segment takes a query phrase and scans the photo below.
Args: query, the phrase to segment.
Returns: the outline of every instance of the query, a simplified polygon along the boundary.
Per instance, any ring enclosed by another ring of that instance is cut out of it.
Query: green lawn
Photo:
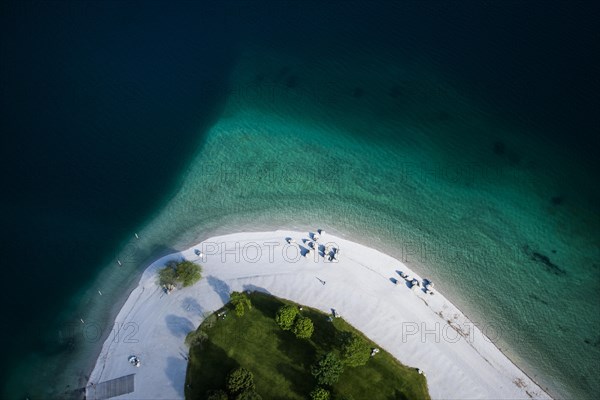
[[[305,307],[300,313],[313,321],[316,330],[310,340],[297,339],[290,331],[284,331],[276,324],[274,317],[279,307],[290,302],[263,293],[251,293],[250,298],[254,307],[242,317],[237,317],[229,310],[225,319],[209,320],[198,329],[209,335],[207,339],[191,348],[186,377],[186,400],[204,399],[208,389],[224,389],[227,373],[240,365],[253,373],[257,391],[264,400],[289,399],[307,399],[310,392],[317,386],[315,378],[310,374],[310,366],[314,363],[316,356],[339,348],[340,336],[342,331],[350,331],[365,336],[340,318],[329,323],[327,314]],[[365,399],[429,399],[425,377],[412,368],[403,365],[382,349],[366,365],[354,368],[346,367],[338,382],[330,388],[334,399],[340,398]],[[370,341],[373,347],[379,347]]]

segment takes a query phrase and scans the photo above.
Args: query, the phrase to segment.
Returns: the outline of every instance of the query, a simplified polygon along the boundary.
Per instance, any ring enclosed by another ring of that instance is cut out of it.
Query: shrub
[[[227,390],[230,394],[236,395],[240,394],[244,392],[250,391],[255,389],[255,385],[253,379],[253,374],[249,371],[244,368],[239,367],[235,369],[230,372],[227,378],[227,382],[226,386]]]
[[[198,282],[201,278],[201,270],[200,266],[190,261],[182,261],[176,264],[176,270],[178,281],[180,281],[184,287],[190,286]]]
[[[230,302],[233,307],[235,312],[238,317],[242,317],[245,313],[246,307],[248,310],[252,307],[250,299],[243,293],[237,292],[233,292],[230,297]]]
[[[298,307],[294,305],[285,305],[280,307],[276,315],[275,319],[278,325],[284,330],[288,330],[292,329],[295,320],[299,313]]]
[[[172,285],[175,286],[177,282],[177,275],[175,270],[176,269],[169,265],[160,270],[158,276],[159,274],[159,284],[162,286],[168,286]]]
[[[351,334],[346,337],[342,346],[342,359],[345,365],[352,367],[362,366],[366,364],[370,358],[370,354],[371,350],[368,342],[361,337],[355,334]]]
[[[330,398],[330,392],[323,388],[319,387],[316,387],[310,394],[310,399],[313,400],[329,400]]]
[[[314,326],[310,318],[306,317],[299,316],[295,321],[294,325],[292,329],[293,333],[295,334],[297,338],[304,339],[309,339],[312,335],[314,331]]]
[[[318,383],[324,385],[332,385],[338,381],[340,376],[343,371],[343,365],[335,353],[329,352],[320,358],[316,363],[311,366],[311,373],[316,378]]]

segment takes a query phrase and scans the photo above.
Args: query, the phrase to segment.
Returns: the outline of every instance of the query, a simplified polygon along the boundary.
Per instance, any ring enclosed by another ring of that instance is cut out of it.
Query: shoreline
[[[95,399],[92,385],[136,372],[136,390],[120,398],[183,398],[187,349],[184,344],[185,335],[197,327],[206,316],[223,306],[232,290],[259,290],[328,312],[334,308],[349,322],[405,365],[422,369],[427,375],[431,398],[552,398],[540,386],[505,355],[485,334],[488,327],[480,328],[436,290],[434,296],[411,290],[397,272],[402,271],[422,282],[422,278],[401,262],[374,249],[326,233],[318,242],[334,242],[340,250],[339,262],[331,263],[314,254],[308,257],[296,256],[293,250],[308,236],[308,232],[280,230],[269,232],[245,232],[213,237],[185,250],[160,257],[147,267],[116,317],[117,331],[111,333],[102,346],[87,384],[87,399]],[[179,289],[167,296],[155,283],[156,273],[167,261],[181,258],[199,262],[204,268],[202,281],[189,288]],[[127,356],[134,353],[142,358],[142,367],[138,369],[128,364]],[[295,238],[297,244],[287,245],[285,237]],[[202,257],[198,257],[196,250],[202,250]]]

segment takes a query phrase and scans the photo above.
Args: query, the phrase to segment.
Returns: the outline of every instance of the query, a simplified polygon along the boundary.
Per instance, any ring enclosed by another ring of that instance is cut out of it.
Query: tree
[[[177,282],[177,274],[175,270],[176,269],[169,265],[160,270],[159,271],[159,284],[162,286],[168,286],[172,285],[174,286]]]
[[[186,344],[190,347],[196,346],[197,345],[207,340],[208,339],[208,335],[201,327],[196,330],[188,333],[185,339],[185,344]]]
[[[361,337],[355,334],[349,334],[344,341],[342,347],[342,359],[345,365],[352,367],[362,366],[366,364],[370,358],[370,354],[371,350],[368,342]]]
[[[284,330],[288,330],[292,329],[295,320],[299,313],[298,307],[294,305],[285,305],[280,307],[276,315],[275,319],[278,325]]]
[[[244,392],[256,389],[253,379],[253,374],[249,371],[244,368],[239,367],[235,369],[230,372],[227,378],[227,382],[226,387],[228,392],[233,395],[238,395]]]
[[[309,339],[312,335],[314,331],[314,326],[310,318],[306,317],[299,316],[295,321],[294,325],[292,329],[293,333],[295,334],[297,338],[304,339]]]
[[[310,394],[310,399],[313,400],[329,400],[330,398],[330,392],[323,388],[319,387],[316,387]]]
[[[185,287],[191,286],[197,282],[201,279],[201,269],[199,265],[194,263],[190,261],[182,261],[176,264],[176,271],[178,279],[182,284]]]
[[[242,317],[245,313],[247,307],[249,311],[252,307],[250,299],[243,293],[237,292],[233,292],[230,297],[230,303],[234,308],[235,312],[238,317]]]
[[[243,392],[239,394],[235,397],[235,400],[262,400],[262,398],[256,391],[252,389],[253,390],[248,390]]]
[[[158,272],[159,280],[159,284],[163,286],[175,286],[179,281],[184,287],[191,286],[201,279],[201,266],[190,261],[184,261],[177,262],[171,262]]]
[[[334,397],[334,400],[354,400],[354,398],[351,394],[339,395],[339,394]]]
[[[228,397],[226,392],[222,390],[214,390],[207,392],[206,397],[207,400],[228,400]]]
[[[311,366],[311,373],[316,378],[318,383],[324,385],[331,385],[337,382],[343,370],[343,364],[334,352],[329,352],[320,358],[316,363]]]

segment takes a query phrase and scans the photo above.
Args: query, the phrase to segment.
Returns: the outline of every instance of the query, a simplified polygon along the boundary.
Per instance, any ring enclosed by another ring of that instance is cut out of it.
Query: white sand
[[[187,348],[184,343],[185,334],[198,327],[205,315],[222,307],[231,291],[264,290],[274,295],[328,312],[333,308],[350,323],[406,365],[422,369],[426,374],[431,397],[449,399],[485,399],[550,398],[547,394],[533,382],[495,347],[482,331],[492,338],[498,331],[475,328],[464,315],[436,290],[443,290],[443,282],[436,282],[434,296],[410,290],[396,271],[400,270],[422,280],[399,261],[367,247],[326,234],[319,239],[319,243],[334,242],[340,250],[339,262],[331,263],[320,257],[296,257],[296,249],[309,234],[305,232],[278,231],[258,233],[241,233],[211,238],[187,250],[161,258],[149,267],[117,316],[116,323],[122,328],[118,336],[112,335],[105,342],[90,379],[94,384],[135,372],[135,391],[117,398],[144,399],[175,399],[184,397]],[[199,262],[204,266],[203,279],[193,287],[177,290],[167,296],[156,284],[156,271],[168,261],[182,258]],[[138,369],[128,363],[128,357],[134,354],[141,358],[142,364]],[[286,245],[285,237],[293,237],[298,244]],[[88,386],[88,399],[94,399],[93,386]],[[196,249],[206,253],[202,259],[195,254]],[[399,282],[396,286],[389,278],[397,278]],[[461,329],[464,333],[460,336],[455,328]],[[257,257],[259,245],[261,254]]]

